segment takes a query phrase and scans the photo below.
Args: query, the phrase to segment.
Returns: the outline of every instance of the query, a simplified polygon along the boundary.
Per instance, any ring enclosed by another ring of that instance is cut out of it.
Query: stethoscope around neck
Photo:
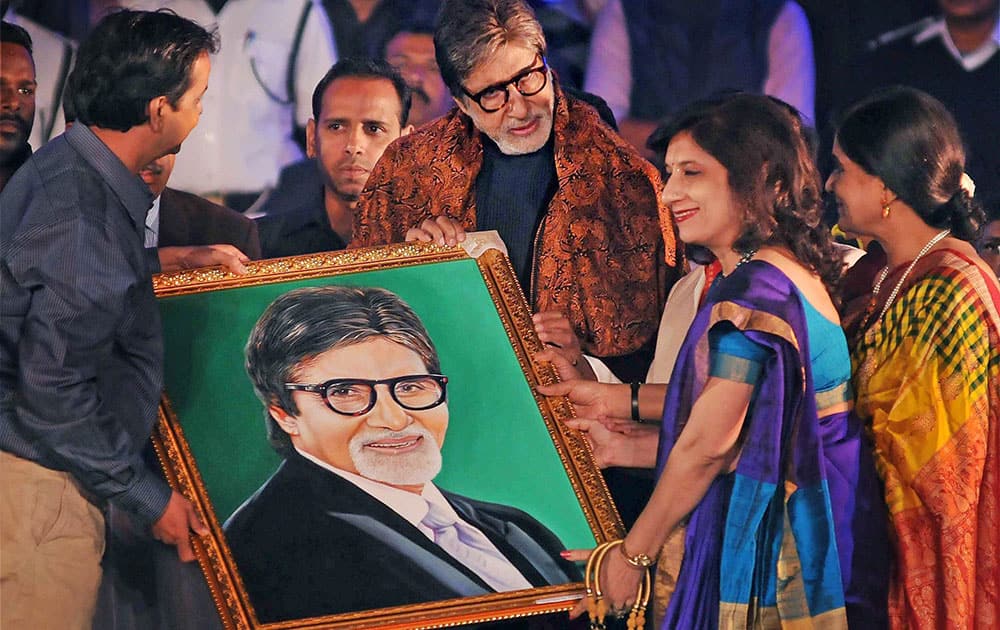
[[[249,59],[249,63],[252,75],[257,83],[271,101],[283,106],[288,106],[293,104],[294,100],[286,97],[284,98],[273,92],[264,81],[259,72],[256,63],[256,59],[251,55]],[[244,40],[244,51],[256,38],[256,33],[252,30],[248,30],[245,35]]]

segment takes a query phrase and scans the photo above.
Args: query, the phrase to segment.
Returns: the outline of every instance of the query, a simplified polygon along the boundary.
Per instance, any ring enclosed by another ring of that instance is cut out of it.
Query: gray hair
[[[434,37],[436,59],[443,79],[453,96],[460,98],[465,96],[461,86],[470,73],[506,44],[517,43],[535,51],[544,58],[546,52],[546,42],[542,28],[531,8],[522,0],[445,0],[442,4]]]
[[[430,373],[440,373],[440,362],[437,352],[423,324],[412,308],[397,295],[385,289],[363,287],[327,286],[298,289],[281,295],[268,306],[255,325],[245,347],[245,368],[257,395],[265,407],[265,420],[269,442],[279,453],[291,450],[290,438],[269,413],[268,406],[275,405],[291,415],[296,415],[298,410],[291,393],[285,387],[285,383],[296,381],[296,372],[303,363],[329,350],[359,343],[374,338],[384,338],[418,353]]]

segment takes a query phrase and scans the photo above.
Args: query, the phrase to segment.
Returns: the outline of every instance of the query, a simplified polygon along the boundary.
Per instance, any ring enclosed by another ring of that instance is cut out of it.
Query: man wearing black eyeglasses
[[[546,45],[540,24],[523,0],[445,0],[434,38],[438,66],[458,108],[389,146],[371,174],[355,214],[351,247],[370,246],[405,240],[436,241],[450,246],[464,239],[465,230],[499,230],[528,301],[535,311],[556,311],[568,318],[585,351],[598,356],[621,358],[616,367],[645,371],[644,361],[623,359],[646,347],[654,335],[664,300],[679,269],[671,215],[658,206],[659,178],[655,170],[601,120],[592,106],[564,94],[545,59]]]
[[[448,424],[447,386],[434,345],[414,311],[394,293],[378,288],[322,287],[290,291],[274,301],[257,322],[246,345],[246,367],[258,396],[265,405],[269,439],[285,460],[271,478],[229,518],[223,529],[259,621],[273,622],[524,589],[579,580],[578,570],[558,555],[564,547],[555,534],[526,513],[511,507],[478,501],[441,490],[431,482],[442,468],[441,450]]]

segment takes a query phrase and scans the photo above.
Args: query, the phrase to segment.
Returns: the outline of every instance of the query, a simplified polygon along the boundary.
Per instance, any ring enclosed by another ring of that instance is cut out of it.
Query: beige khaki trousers
[[[74,478],[68,473],[51,470],[0,450],[0,630],[71,630],[91,628],[101,574],[101,562],[105,541],[104,519],[100,510],[82,494]]]

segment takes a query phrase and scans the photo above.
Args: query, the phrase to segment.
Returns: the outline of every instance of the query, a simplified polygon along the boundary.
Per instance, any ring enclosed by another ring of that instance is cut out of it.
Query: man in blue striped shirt
[[[144,249],[143,230],[152,195],[137,173],[146,163],[176,150],[198,121],[210,70],[209,54],[217,48],[215,36],[192,22],[168,13],[124,11],[106,17],[82,46],[69,85],[78,122],[67,133],[49,142],[21,167],[0,194],[0,414],[0,516],[2,628],[89,628],[101,574],[100,561],[104,545],[103,505],[109,502],[150,524],[155,538],[177,546],[181,560],[193,559],[188,534],[205,532],[191,505],[148,467],[141,456],[155,421],[162,385],[162,344],[159,316],[149,277],[159,269],[154,250]]]

